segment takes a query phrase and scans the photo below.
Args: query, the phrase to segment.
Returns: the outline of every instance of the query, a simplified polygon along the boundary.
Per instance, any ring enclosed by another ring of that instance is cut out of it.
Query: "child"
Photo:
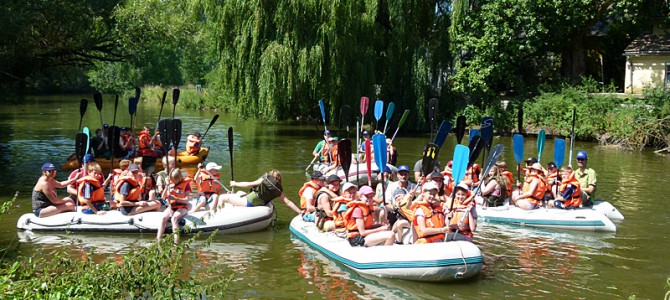
[[[189,194],[191,191],[190,184],[191,180],[183,177],[179,168],[174,168],[170,174],[170,180],[171,182],[168,188],[164,192],[163,198],[168,200],[171,206],[165,210],[163,219],[157,233],[157,240],[159,240],[165,230],[166,224],[169,219],[171,219],[174,236],[174,242],[179,243],[179,221],[188,214]]]

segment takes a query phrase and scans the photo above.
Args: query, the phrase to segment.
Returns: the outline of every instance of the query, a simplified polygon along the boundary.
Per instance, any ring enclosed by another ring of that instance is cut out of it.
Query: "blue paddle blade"
[[[466,146],[460,144],[455,147],[452,165],[452,175],[454,180],[454,184],[458,185],[465,175],[470,154],[470,149]]]
[[[486,146],[490,146],[492,138],[493,138],[493,117],[488,116],[482,118],[481,129],[481,134],[482,138],[484,141]]]
[[[565,139],[560,138],[556,138],[554,144],[554,162],[558,168],[562,167],[563,163],[564,163],[565,153],[566,143]]]
[[[387,108],[386,115],[386,120],[388,121],[392,118],[395,106],[395,104],[394,102],[390,102]]]
[[[519,164],[523,161],[524,151],[524,140],[523,136],[519,134],[515,134],[513,137],[513,147],[515,160],[517,164]]]
[[[439,128],[436,136],[434,140],[434,144],[441,148],[443,145],[448,135],[452,128],[452,124],[448,121],[447,120],[443,120]]]
[[[387,151],[386,138],[384,134],[375,134],[372,138],[373,147],[374,151],[374,156],[375,162],[380,171],[383,172],[383,170],[386,165],[387,155]]]
[[[86,144],[85,153],[89,153],[90,147],[90,139],[91,139],[90,135],[90,131],[88,127],[84,127],[82,132],[86,135]]]
[[[480,130],[478,129],[470,129],[469,132],[469,141],[467,142],[471,143],[473,138],[480,135]]]
[[[374,113],[375,118],[378,122],[380,120],[383,114],[384,103],[382,100],[378,100],[375,102]]]
[[[319,101],[319,105],[322,118],[325,126],[326,119],[325,114],[325,106],[323,100],[324,99],[320,99]]]
[[[538,136],[537,146],[538,152],[538,162],[541,162],[541,158],[544,147],[546,137],[546,133],[543,129],[539,131]]]

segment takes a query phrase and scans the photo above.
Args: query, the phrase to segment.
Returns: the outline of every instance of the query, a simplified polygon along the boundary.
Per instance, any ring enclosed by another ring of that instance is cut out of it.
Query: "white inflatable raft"
[[[17,222],[17,228],[22,230],[43,231],[101,232],[156,232],[163,217],[163,212],[147,212],[132,216],[122,215],[120,211],[116,210],[107,211],[104,215],[92,215],[84,214],[80,211],[63,213],[43,218],[36,217],[33,213],[28,213],[21,216]],[[266,206],[252,207],[237,207],[227,206],[214,212],[210,210],[190,213],[182,220],[182,228],[187,227],[193,232],[207,232],[217,230],[221,233],[231,234],[258,231],[267,228],[273,219],[274,206],[270,203]],[[166,231],[171,233],[171,222],[168,222]],[[191,200],[192,204],[196,200]]]
[[[472,243],[464,241],[454,241],[443,243],[365,247],[352,247],[346,239],[337,236],[332,232],[324,233],[319,232],[314,223],[304,222],[300,216],[295,216],[290,225],[290,230],[292,234],[329,258],[350,268],[357,272],[384,278],[393,278],[420,281],[450,281],[466,279],[478,275],[483,265],[483,257],[479,248]]]
[[[535,227],[572,230],[588,231],[616,232],[616,225],[602,212],[595,208],[583,208],[570,210],[551,208],[542,208],[531,210],[524,210],[514,206],[507,205],[496,207],[484,207],[477,205],[477,213],[480,220],[491,222],[504,223]],[[614,206],[608,205],[612,208]]]

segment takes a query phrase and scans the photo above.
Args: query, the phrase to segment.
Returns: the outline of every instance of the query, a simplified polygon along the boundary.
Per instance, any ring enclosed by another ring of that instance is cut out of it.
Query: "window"
[[[670,89],[670,62],[666,62],[665,64],[664,83],[664,88],[668,89],[669,87]]]

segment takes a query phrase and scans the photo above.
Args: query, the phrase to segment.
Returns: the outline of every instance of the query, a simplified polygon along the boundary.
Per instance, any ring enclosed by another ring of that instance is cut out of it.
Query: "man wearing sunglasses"
[[[77,179],[71,179],[64,181],[60,181],[55,180],[57,169],[53,163],[45,163],[42,167],[42,175],[33,189],[32,194],[32,207],[34,214],[38,217],[46,217],[57,214],[62,212],[75,211],[76,208],[74,202],[70,197],[61,198],[57,197],[56,188],[64,188]]]

